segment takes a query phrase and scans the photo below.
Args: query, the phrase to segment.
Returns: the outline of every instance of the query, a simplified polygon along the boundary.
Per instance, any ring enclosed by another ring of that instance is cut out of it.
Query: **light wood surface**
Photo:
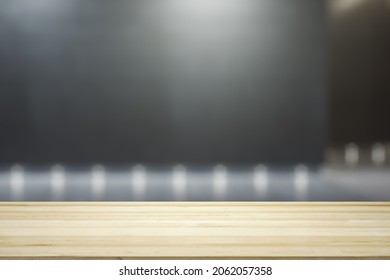
[[[162,203],[0,203],[0,259],[7,259],[209,259],[358,259],[390,259],[390,203],[234,203],[220,202],[196,203]]]

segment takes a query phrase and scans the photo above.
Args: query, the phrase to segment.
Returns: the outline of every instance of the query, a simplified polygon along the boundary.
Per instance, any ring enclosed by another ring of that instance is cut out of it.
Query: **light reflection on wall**
[[[332,5],[332,9],[336,12],[345,13],[343,12],[348,12],[354,9],[366,1],[364,0],[332,0],[331,5]]]
[[[162,4],[171,10],[180,15],[184,18],[196,20],[200,21],[202,20],[215,18],[222,15],[236,15],[246,10],[250,10],[253,5],[253,0],[249,1],[233,0],[185,0],[187,1],[179,0],[165,0]]]
[[[270,1],[234,0],[167,0],[156,2],[161,10],[160,18],[163,50],[167,66],[166,71],[174,83],[170,84],[170,107],[173,122],[178,131],[188,131],[189,127],[196,129],[199,118],[199,108],[203,108],[204,112],[203,117],[209,115],[219,115],[230,101],[233,96],[232,88],[239,83],[251,82],[254,74],[257,61],[264,61],[264,65],[270,60],[281,55],[275,51],[275,45],[281,40],[278,28],[269,28],[269,14],[274,8],[276,4],[270,4]],[[254,35],[254,17],[258,21],[266,23],[255,27],[257,31]],[[264,99],[269,99],[269,93],[262,93]],[[186,133],[183,138],[193,137]],[[235,108],[239,108],[241,104],[236,103]],[[210,112],[210,104],[214,104]],[[264,75],[259,71],[258,76]],[[218,146],[222,143],[214,143]],[[203,102],[209,100],[208,104]]]
[[[111,1],[89,0],[0,0],[0,40],[5,43],[0,48],[1,69],[9,83],[0,84],[0,118],[9,120],[11,129],[0,142],[1,162],[25,162],[133,163],[137,162],[154,163],[218,163],[235,162],[250,163],[259,162],[271,163],[321,162],[323,158],[325,107],[322,101],[325,95],[324,62],[324,6],[322,0],[224,0],[121,0]]]

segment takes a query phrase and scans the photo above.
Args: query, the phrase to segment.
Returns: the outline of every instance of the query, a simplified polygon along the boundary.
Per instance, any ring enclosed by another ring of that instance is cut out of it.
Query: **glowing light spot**
[[[174,167],[173,172],[172,180],[173,186],[173,191],[175,196],[177,200],[184,200],[186,195],[187,180],[186,169],[183,165],[178,165]]]
[[[91,179],[91,181],[92,193],[95,200],[103,200],[105,193],[106,183],[106,179],[105,168],[101,165],[97,165],[92,168]]]
[[[379,143],[376,143],[372,148],[371,154],[372,162],[377,165],[381,165],[385,164],[386,158],[386,150],[384,145]]]
[[[25,171],[23,166],[19,165],[13,165],[15,166],[11,167],[10,176],[11,196],[13,200],[18,201],[23,200],[25,188]]]
[[[133,167],[132,174],[132,184],[134,197],[138,200],[142,200],[144,197],[146,189],[146,170],[144,166],[142,165],[135,165],[137,166]]]
[[[52,167],[51,172],[50,182],[53,198],[53,200],[62,200],[64,199],[65,187],[65,170],[63,166],[59,165],[56,165]]]
[[[266,166],[262,165],[259,165],[255,167],[254,172],[254,187],[256,195],[261,198],[265,199],[267,195],[268,191],[268,171]]]
[[[213,177],[214,194],[217,199],[222,199],[224,198],[226,194],[227,182],[228,181],[227,176],[227,170],[225,166],[221,165],[214,166]]]
[[[359,147],[355,144],[351,143],[346,146],[345,153],[345,158],[346,164],[350,166],[354,166],[358,164],[359,162]]]
[[[299,165],[295,168],[294,179],[294,183],[296,198],[299,200],[307,200],[309,182],[309,178],[308,171],[307,167],[304,165]]]

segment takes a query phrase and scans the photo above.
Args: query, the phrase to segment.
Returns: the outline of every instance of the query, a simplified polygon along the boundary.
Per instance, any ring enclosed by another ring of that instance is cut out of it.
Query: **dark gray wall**
[[[325,145],[326,39],[325,0],[118,0],[114,1],[86,0],[0,0],[0,162],[11,162],[245,162],[285,163],[300,162],[321,163]]]
[[[364,0],[360,1],[332,0],[330,8],[330,31],[331,83],[330,90],[331,142],[335,145],[353,142],[364,144],[390,141],[390,53],[390,0]]]

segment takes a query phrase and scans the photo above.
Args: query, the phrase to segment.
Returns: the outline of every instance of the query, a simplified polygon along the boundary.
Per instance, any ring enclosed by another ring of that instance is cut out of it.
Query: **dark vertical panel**
[[[390,103],[390,85],[389,80],[390,58],[389,52],[390,48],[390,5],[388,0],[364,0],[360,1],[332,0],[331,5],[331,33],[331,88],[331,137],[334,144],[350,142],[370,143],[378,141],[390,141],[390,131],[388,123],[390,119],[390,111],[388,107]]]

